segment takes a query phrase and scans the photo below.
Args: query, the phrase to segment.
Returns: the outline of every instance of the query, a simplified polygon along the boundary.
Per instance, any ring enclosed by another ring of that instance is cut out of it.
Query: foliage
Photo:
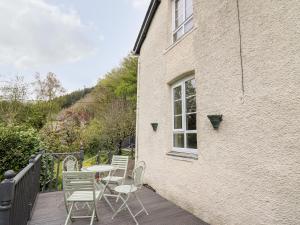
[[[36,77],[36,83],[35,81],[36,88],[37,98],[43,100],[50,101],[59,96],[65,92],[65,90],[62,86],[60,82],[57,78],[55,74],[51,72],[49,72],[44,79],[39,75],[41,74],[36,74],[35,79]]]
[[[8,101],[0,101],[0,120],[3,124],[8,125],[25,125],[39,130],[40,129],[46,124],[48,118],[50,107],[48,103],[43,101],[18,103],[18,110],[17,110],[12,114],[11,110],[9,109],[12,107],[11,104],[15,104],[14,108],[15,106],[16,108],[16,103],[12,103]],[[59,111],[58,105],[52,104],[52,110],[56,112]]]
[[[114,69],[106,75],[104,79],[100,80],[92,93],[96,103],[93,107],[95,117],[90,123],[83,133],[85,144],[90,151],[95,151],[96,148],[103,150],[108,151],[110,155],[117,153],[120,154],[123,141],[128,137],[135,135],[135,122],[137,79],[137,59],[131,56],[126,57],[120,66],[120,67]]]
[[[83,131],[81,135],[83,141],[84,149],[88,149],[88,153],[93,155],[97,153],[99,150],[103,150],[107,148],[102,144],[106,141],[100,139],[103,138],[102,130],[102,126],[99,120],[94,119],[92,120],[91,120],[89,124]]]
[[[5,84],[0,88],[1,96],[0,108],[1,114],[1,118],[3,121],[7,121],[9,123],[14,123],[17,115],[22,109],[23,104],[27,96],[27,85],[24,81],[24,78],[20,76],[16,76],[16,77],[8,81],[4,82]]]
[[[3,178],[2,176],[6,170],[11,169],[17,172],[24,168],[27,165],[31,155],[36,153],[38,151],[41,144],[37,131],[35,129],[22,126],[4,126],[3,123],[0,127],[0,156],[1,154],[0,163],[0,179]]]
[[[106,74],[104,78],[98,82],[95,88],[86,88],[69,94],[63,95],[64,89],[54,73],[48,73],[44,79],[38,73],[35,84],[37,97],[36,101],[30,102],[25,100],[27,92],[26,86],[21,78],[16,79],[5,88],[2,89],[2,97],[0,100],[0,122],[2,125],[0,128],[0,155],[5,156],[0,159],[0,177],[6,169],[11,169],[19,170],[27,165],[30,155],[35,152],[42,143],[47,152],[71,152],[78,151],[82,143],[85,149],[85,154],[94,155],[100,151],[104,156],[103,160],[107,161],[111,158],[112,154],[121,154],[122,143],[129,137],[135,137],[135,131],[136,93],[137,87],[137,58],[128,55],[123,61],[119,67]],[[48,172],[44,172],[46,162],[51,162],[51,158],[43,157],[42,182],[49,182],[52,178]],[[88,103],[76,104],[79,100],[84,98]]]
[[[74,152],[79,150],[81,142],[80,133],[81,135],[82,121],[82,115],[69,111],[63,117],[58,120],[54,121],[50,121],[40,132],[41,138],[43,142],[47,147],[47,152]]]
[[[76,103],[78,101],[82,99],[88,94],[92,92],[93,88],[83,88],[85,89],[75,91],[69,94],[66,94],[58,97],[53,100],[53,101],[57,102],[60,106],[60,108],[64,109],[69,107]]]
[[[120,67],[114,69],[105,76],[105,79],[101,80],[96,87],[96,93],[99,97],[99,101],[108,102],[115,98],[120,98],[127,101],[131,101],[132,103],[136,103],[137,81],[137,58],[129,56],[124,59]]]
[[[52,155],[48,154],[43,154],[41,161],[41,167],[40,184],[41,188],[44,192],[43,188],[45,187],[46,190],[49,189],[49,185],[54,179],[54,172],[52,172],[54,169],[54,158]]]

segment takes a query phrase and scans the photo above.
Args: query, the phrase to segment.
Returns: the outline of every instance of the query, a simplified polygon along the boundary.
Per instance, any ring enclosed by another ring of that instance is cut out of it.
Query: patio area
[[[144,187],[138,194],[148,211],[149,215],[142,214],[137,217],[138,222],[142,225],[209,225],[188,212],[163,198],[161,196],[149,189]],[[63,225],[67,216],[64,204],[62,192],[54,192],[50,193],[43,193],[39,194],[33,212],[32,220],[27,224],[32,225]],[[96,221],[95,224],[100,225],[133,225],[135,224],[133,220],[130,216],[127,210],[123,210],[114,220],[111,219],[113,212],[103,198],[97,205],[100,217],[100,221]],[[79,219],[71,223],[75,225],[84,225],[89,224],[89,219]],[[129,204],[133,211],[137,211],[139,210],[137,201],[133,198]],[[116,208],[121,204],[121,200],[119,203],[115,203],[114,199],[111,199],[112,204]],[[79,211],[84,214],[84,209]]]

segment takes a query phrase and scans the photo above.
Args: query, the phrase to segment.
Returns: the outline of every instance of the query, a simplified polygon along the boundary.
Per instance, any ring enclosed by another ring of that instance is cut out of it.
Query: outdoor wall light
[[[153,131],[157,131],[158,123],[151,123],[151,125],[153,129]]]
[[[219,127],[222,120],[222,115],[209,115],[206,117],[208,117],[214,129],[217,130]]]

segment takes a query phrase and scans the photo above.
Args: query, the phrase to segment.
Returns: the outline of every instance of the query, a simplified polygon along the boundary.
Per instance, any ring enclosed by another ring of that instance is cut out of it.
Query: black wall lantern
[[[151,123],[151,125],[153,129],[153,131],[157,131],[158,123]]]
[[[208,117],[214,129],[218,129],[222,120],[222,115],[208,115]]]

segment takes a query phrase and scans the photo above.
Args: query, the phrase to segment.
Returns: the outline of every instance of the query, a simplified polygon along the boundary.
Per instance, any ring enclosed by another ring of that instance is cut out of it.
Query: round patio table
[[[108,176],[110,176],[112,171],[117,170],[118,168],[114,166],[105,164],[101,164],[103,165],[96,165],[85,168],[84,167],[84,171],[100,173],[109,173]],[[108,197],[117,197],[117,195],[107,194],[104,193],[103,195],[103,196],[105,200],[113,211],[115,211],[115,210],[107,198]],[[103,193],[107,188],[111,193],[112,191],[107,184],[110,182],[102,182],[101,178],[99,183],[98,181],[97,184],[102,186],[103,189]]]
[[[106,172],[110,172],[117,169],[116,168],[116,167],[109,165],[104,164],[102,165],[96,165],[89,167],[85,168],[85,171],[94,172],[102,173]]]

